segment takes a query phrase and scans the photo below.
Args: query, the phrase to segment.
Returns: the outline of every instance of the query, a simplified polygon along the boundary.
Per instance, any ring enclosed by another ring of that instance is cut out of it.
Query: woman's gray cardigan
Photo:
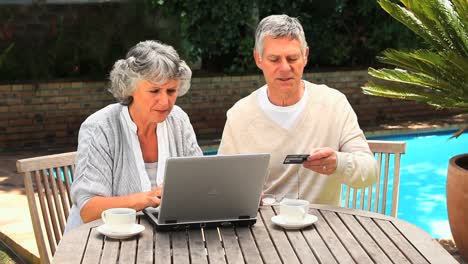
[[[73,206],[67,223],[66,232],[82,223],[79,211],[93,196],[122,196],[143,191],[141,181],[131,143],[125,132],[127,128],[122,116],[123,104],[111,104],[88,117],[81,126],[79,131],[77,157],[75,164],[75,174],[73,183],[71,187],[71,195]],[[203,155],[198,145],[194,131],[187,114],[179,106],[174,106],[167,118],[169,145],[169,156],[196,156]]]

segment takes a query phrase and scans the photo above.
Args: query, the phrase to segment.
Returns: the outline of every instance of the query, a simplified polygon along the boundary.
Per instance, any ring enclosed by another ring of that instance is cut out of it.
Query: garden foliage
[[[266,1],[238,0],[134,0],[126,2],[92,4],[86,5],[37,5],[21,7],[2,6],[0,10],[0,52],[3,62],[0,66],[0,81],[57,79],[58,78],[105,78],[116,59],[123,57],[127,49],[139,41],[147,39],[157,39],[175,46],[183,58],[193,66],[200,65],[200,72],[219,74],[248,74],[257,71],[252,56],[255,28],[260,19],[271,14],[286,14],[299,18],[304,27],[310,50],[308,69],[323,69],[331,67],[360,67],[365,68],[376,63],[375,56],[385,48],[416,48],[421,46],[404,26],[393,20],[380,8],[375,0],[295,1],[286,0]],[[20,28],[14,26],[26,16],[37,14],[44,9],[49,9],[49,15],[37,16],[38,20],[46,21],[48,26],[44,29]],[[10,45],[14,45],[8,52],[4,52]]]

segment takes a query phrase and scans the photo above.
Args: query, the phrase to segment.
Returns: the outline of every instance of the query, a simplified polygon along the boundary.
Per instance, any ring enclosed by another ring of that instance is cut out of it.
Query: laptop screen
[[[269,154],[239,154],[237,155],[203,156],[195,157],[175,157],[167,159],[163,186],[163,192],[158,219],[156,224],[160,225],[183,224],[228,221],[237,221],[247,219],[255,219],[256,217],[262,191],[268,173]]]

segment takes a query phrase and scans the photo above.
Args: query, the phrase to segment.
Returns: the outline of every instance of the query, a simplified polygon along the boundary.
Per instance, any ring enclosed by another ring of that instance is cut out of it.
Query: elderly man
[[[278,198],[294,195],[314,203],[340,205],[341,183],[354,187],[363,187],[374,183],[376,179],[376,162],[370,150],[365,137],[359,126],[356,115],[346,98],[342,93],[325,85],[316,85],[302,79],[303,72],[309,52],[302,27],[298,19],[283,15],[272,15],[263,19],[257,27],[255,49],[253,53],[256,64],[263,72],[267,84],[236,103],[227,113],[227,118],[219,150],[219,154],[254,153],[264,152],[271,154],[269,173],[264,189],[264,193],[274,194]],[[282,164],[287,154],[310,154],[303,164]]]

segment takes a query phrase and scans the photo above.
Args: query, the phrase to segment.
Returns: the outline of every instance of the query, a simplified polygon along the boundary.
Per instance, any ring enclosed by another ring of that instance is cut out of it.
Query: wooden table
[[[436,263],[458,263],[452,256],[423,230],[402,220],[374,213],[323,205],[311,205],[310,213],[316,215],[319,219],[315,224],[302,230],[285,230],[272,224],[271,218],[279,211],[277,207],[263,206],[259,212],[257,223],[251,227],[224,227],[216,229],[195,229],[170,232],[156,232],[143,214],[138,219],[146,228],[142,234],[126,240],[114,240],[99,234],[95,227],[103,223],[99,220],[81,226],[66,234],[61,241],[53,259],[53,263],[289,263]]]

